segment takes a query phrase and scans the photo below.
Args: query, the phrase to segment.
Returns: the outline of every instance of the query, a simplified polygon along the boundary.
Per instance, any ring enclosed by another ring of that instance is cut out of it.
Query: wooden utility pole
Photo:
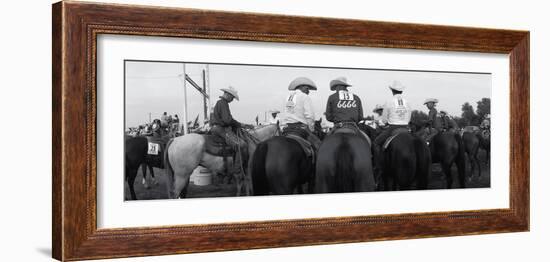
[[[203,95],[203,102],[204,116],[204,120],[208,119],[209,118],[208,114],[207,97],[206,95]],[[204,94],[207,94],[206,83],[206,73],[204,69],[202,70],[203,90]]]
[[[187,78],[185,63],[183,63],[183,75],[182,73],[179,77],[182,82],[184,91],[184,97],[183,124],[183,133],[185,136],[188,132],[188,121],[187,102],[187,97],[186,80],[186,76]]]

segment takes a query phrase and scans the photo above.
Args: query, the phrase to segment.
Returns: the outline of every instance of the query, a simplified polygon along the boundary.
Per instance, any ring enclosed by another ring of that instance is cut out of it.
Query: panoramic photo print
[[[471,188],[488,188],[491,184],[490,160],[491,102],[491,74],[480,72],[451,72],[358,68],[302,67],[295,66],[203,63],[188,62],[126,60],[124,66],[124,135],[124,185],[125,200],[136,200],[358,192]]]

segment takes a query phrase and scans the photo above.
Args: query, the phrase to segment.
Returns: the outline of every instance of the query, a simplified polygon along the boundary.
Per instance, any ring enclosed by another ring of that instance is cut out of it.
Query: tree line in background
[[[483,98],[477,102],[477,107],[475,111],[472,105],[467,102],[463,104],[461,108],[462,112],[461,116],[449,116],[462,128],[468,126],[479,126],[484,118],[485,115],[490,114],[490,110],[491,98]],[[413,110],[411,117],[412,119],[421,120],[427,120],[428,116],[425,112],[418,110]],[[375,119],[372,115],[365,118],[369,120]],[[437,109],[440,110],[447,111],[444,109]]]

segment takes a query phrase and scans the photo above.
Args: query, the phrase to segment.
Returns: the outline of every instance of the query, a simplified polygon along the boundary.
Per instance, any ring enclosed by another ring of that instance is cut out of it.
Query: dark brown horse
[[[429,146],[432,154],[432,163],[440,163],[447,180],[447,188],[452,188],[453,180],[451,169],[453,164],[456,164],[458,171],[458,177],[460,188],[466,188],[465,165],[465,153],[463,141],[458,134],[451,132],[441,132],[434,136],[432,142]]]
[[[298,193],[304,193],[303,186],[307,184],[307,192],[312,194],[314,189],[315,161],[314,155],[310,157],[295,139],[285,136],[275,136],[259,144],[251,160],[251,172],[254,195],[266,195],[270,194],[279,195]],[[324,135],[319,120],[315,124],[315,129],[314,134],[323,137]]]
[[[155,177],[152,171],[152,167],[163,168],[163,164],[161,160],[162,156],[155,157],[148,155],[148,141],[147,137],[142,136],[138,136],[134,137],[127,136],[125,139],[125,178],[129,187],[131,198],[133,200],[137,200],[134,188],[134,183],[137,176],[138,169],[141,167],[143,168],[143,176],[145,180],[146,169],[147,165],[150,168],[152,176]]]
[[[462,136],[462,140],[464,144],[464,148],[469,160],[470,164],[470,177],[474,174],[474,170],[476,166],[477,167],[478,173],[478,177],[482,176],[481,175],[481,169],[478,157],[478,153],[480,145],[480,142],[478,138],[475,133],[469,132],[464,132]]]
[[[260,143],[257,147],[252,158],[251,169],[253,192],[254,195],[269,195],[267,194],[281,195],[297,193],[303,193],[301,185],[308,184],[308,192],[311,193],[314,174],[314,164],[312,159],[308,157],[300,145],[293,139],[282,136],[277,136]]]
[[[432,137],[429,146],[431,153],[432,163],[439,163],[445,175],[448,189],[452,188],[453,180],[452,171],[452,165],[455,164],[458,170],[458,175],[459,185],[462,189],[466,187],[465,165],[465,158],[466,158],[463,141],[458,133],[447,131],[441,131]],[[422,121],[411,121],[411,126],[417,135],[423,139],[427,137],[426,123]]]
[[[316,163],[315,192],[320,193],[361,192],[374,191],[376,186],[373,174],[371,153],[370,146],[367,140],[359,135],[348,133],[335,133],[324,138],[319,150]]]
[[[392,190],[405,190],[412,189],[416,182],[416,189],[427,189],[430,175],[431,175],[431,155],[429,149],[421,138],[408,132],[404,132],[395,136],[385,149],[376,146],[372,149],[377,151],[375,161],[383,168],[376,173],[379,188],[387,191]],[[361,124],[358,126],[374,141],[377,136],[381,133],[381,130],[375,129],[367,125]]]
[[[485,150],[486,152],[485,164],[488,165],[489,165],[491,146],[490,134],[487,130],[485,133],[481,132],[477,132],[476,135],[478,138],[480,142],[480,148]]]

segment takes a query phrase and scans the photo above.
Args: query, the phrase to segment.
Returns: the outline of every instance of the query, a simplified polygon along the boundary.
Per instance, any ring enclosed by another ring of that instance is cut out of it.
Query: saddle
[[[391,134],[386,140],[383,144],[383,150],[386,150],[394,138],[398,136],[400,134],[405,133],[409,133],[409,129],[404,127],[399,127],[401,128],[395,128],[397,129],[393,130]]]
[[[354,123],[349,123],[344,122],[344,123],[337,123],[329,134],[330,135],[339,133],[348,134],[353,134],[359,136],[361,136],[365,138],[370,148],[372,144],[370,137],[360,130],[360,128]]]
[[[235,151],[232,147],[228,145],[224,139],[216,135],[203,135],[203,136],[205,140],[205,148],[206,152],[212,155],[224,157],[230,157],[234,156],[235,152]]]
[[[312,159],[312,161],[313,161],[315,154],[315,152],[312,145],[309,141],[305,139],[300,136],[293,134],[288,134],[284,136],[291,139],[292,139],[298,143],[300,145],[307,157]]]
[[[292,139],[298,143],[302,148],[307,157],[312,159],[313,162],[315,158],[315,151],[312,144],[307,140],[307,131],[306,131],[298,125],[288,125],[283,131],[282,135],[288,138]]]

